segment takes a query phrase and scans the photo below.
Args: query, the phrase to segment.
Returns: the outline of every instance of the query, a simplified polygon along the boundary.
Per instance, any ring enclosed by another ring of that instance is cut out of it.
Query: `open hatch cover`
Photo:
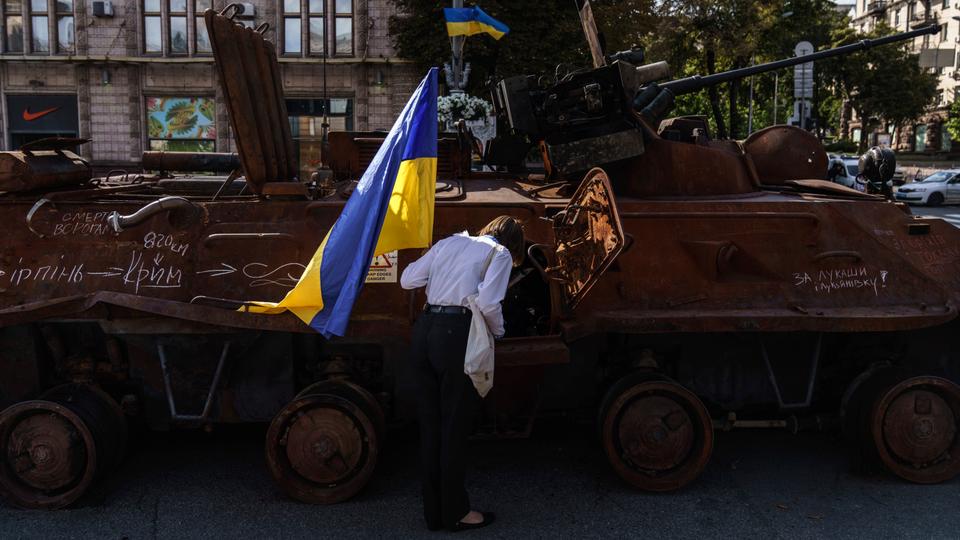
[[[573,309],[593,286],[624,248],[624,236],[612,189],[606,172],[599,168],[594,168],[587,174],[565,209],[554,217],[556,266],[548,269],[548,274],[562,283],[567,309]]]

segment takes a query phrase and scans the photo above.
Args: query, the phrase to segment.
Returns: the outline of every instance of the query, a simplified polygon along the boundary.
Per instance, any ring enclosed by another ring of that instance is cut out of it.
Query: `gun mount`
[[[931,25],[911,31],[843,46],[810,54],[704,76],[699,75],[663,82],[671,72],[665,61],[636,67],[622,59],[594,69],[571,73],[550,85],[542,85],[534,76],[521,76],[504,79],[493,90],[493,101],[498,116],[513,132],[540,146],[550,176],[578,178],[589,168],[642,156],[654,138],[706,144],[709,138],[706,121],[692,118],[682,122],[664,122],[677,97],[727,82],[804,63],[851,54],[855,52],[939,32],[939,27]],[[503,145],[494,144],[487,162],[496,165],[505,164]]]

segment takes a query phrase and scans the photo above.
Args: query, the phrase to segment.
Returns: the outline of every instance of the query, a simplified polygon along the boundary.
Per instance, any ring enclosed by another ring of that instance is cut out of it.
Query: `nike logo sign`
[[[36,120],[42,117],[54,112],[61,107],[53,107],[48,109],[47,109],[33,113],[29,112],[29,108],[23,109],[22,116],[23,120],[28,122]]]

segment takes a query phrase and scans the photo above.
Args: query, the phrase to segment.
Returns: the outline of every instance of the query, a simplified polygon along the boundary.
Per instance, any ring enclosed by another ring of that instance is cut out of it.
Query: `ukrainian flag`
[[[448,36],[466,35],[467,36],[486,32],[498,40],[509,32],[509,28],[504,24],[494,19],[477,6],[470,8],[444,8]]]
[[[434,212],[434,200],[437,172],[437,89],[438,69],[432,67],[408,102],[350,197],[338,219],[331,228],[308,264],[298,283],[279,303],[253,302],[242,309],[258,313],[281,313],[287,309],[328,339],[333,335],[344,336],[352,308],[366,277],[374,257],[397,249],[427,247],[431,244]]]

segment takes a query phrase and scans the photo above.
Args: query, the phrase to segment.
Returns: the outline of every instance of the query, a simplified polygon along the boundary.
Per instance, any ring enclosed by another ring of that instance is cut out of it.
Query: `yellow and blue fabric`
[[[343,210],[311,259],[295,287],[279,303],[253,302],[243,309],[258,313],[281,313],[287,309],[328,339],[333,335],[344,336],[352,308],[365,280],[373,257],[398,249],[425,247],[430,245],[432,237],[437,166],[437,68],[432,68],[411,97],[345,205]]]
[[[444,8],[448,36],[470,35],[486,33],[498,40],[510,31],[505,24],[491,17],[478,6],[468,8]]]

